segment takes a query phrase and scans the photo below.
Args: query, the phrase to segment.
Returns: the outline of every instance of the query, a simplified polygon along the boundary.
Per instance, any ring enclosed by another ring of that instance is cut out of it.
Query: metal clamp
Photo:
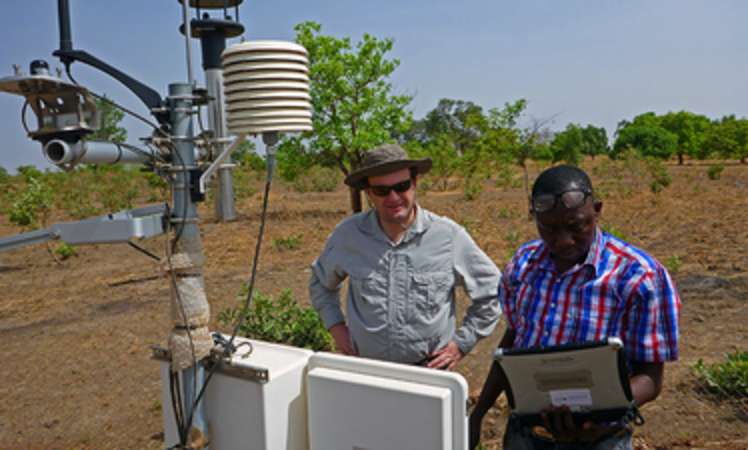
[[[206,186],[216,170],[220,167],[233,151],[235,151],[244,140],[247,135],[239,134],[231,145],[226,147],[204,172],[199,180],[199,193],[206,193]]]
[[[211,370],[219,363],[219,367],[215,368],[216,372],[231,377],[256,382],[261,384],[265,384],[269,382],[269,371],[265,368],[246,365],[246,362],[239,365],[234,365],[230,357],[223,357],[220,352],[213,351],[210,358],[206,358],[201,362],[207,370]],[[159,361],[170,363],[172,358],[170,350],[158,345],[151,345],[152,355],[152,359]]]

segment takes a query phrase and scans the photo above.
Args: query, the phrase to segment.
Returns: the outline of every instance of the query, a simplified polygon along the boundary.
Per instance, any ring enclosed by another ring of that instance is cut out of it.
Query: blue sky
[[[570,122],[603,126],[612,134],[618,121],[646,111],[666,112],[684,109],[716,117],[728,114],[748,116],[748,2],[737,0],[560,0],[490,1],[394,0],[378,1],[334,0],[246,0],[239,11],[247,39],[293,40],[293,25],[307,19],[322,23],[324,33],[358,39],[364,32],[396,40],[392,56],[402,61],[392,80],[396,91],[415,96],[410,108],[419,119],[443,97],[473,101],[486,108],[502,106],[506,102],[525,97],[529,102],[527,117],[546,118],[554,116],[553,129],[562,129]],[[164,94],[170,82],[186,80],[184,40],[177,31],[182,15],[178,0],[71,0],[74,47],[90,52]],[[57,0],[3,0],[0,4],[0,77],[12,75],[12,64],[19,64],[27,71],[30,60],[42,58],[57,67],[50,53],[58,47]],[[38,144],[27,138],[20,124],[21,98],[0,93],[0,165],[11,170],[24,163],[47,167]],[[138,100],[117,82],[80,63],[72,65],[77,81],[139,112],[146,112]],[[125,121],[131,143],[148,134],[147,128],[130,119]],[[192,41],[197,79],[202,80],[198,42]]]

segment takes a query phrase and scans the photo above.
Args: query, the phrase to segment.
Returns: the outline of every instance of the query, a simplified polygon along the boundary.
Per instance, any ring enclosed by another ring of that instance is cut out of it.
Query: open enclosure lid
[[[413,450],[461,450],[467,448],[467,425],[466,414],[467,384],[462,376],[455,373],[381,361],[326,353],[317,353],[310,358],[307,380],[310,450],[348,450],[355,449],[378,450],[406,449]]]

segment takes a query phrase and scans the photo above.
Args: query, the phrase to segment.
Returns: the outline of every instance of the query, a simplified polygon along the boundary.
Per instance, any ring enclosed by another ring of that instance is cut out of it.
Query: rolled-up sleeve
[[[501,273],[491,259],[482,251],[465,230],[460,227],[454,237],[454,270],[462,280],[466,292],[471,300],[471,304],[467,310],[461,326],[455,333],[455,341],[461,351],[465,354],[472,350],[478,340],[491,334],[497,324],[501,311],[497,293],[498,286],[501,281]]]
[[[310,299],[312,304],[319,314],[325,327],[328,329],[334,325],[345,322],[345,318],[341,309],[340,302],[340,286],[346,276],[343,272],[339,270],[339,265],[335,260],[335,244],[333,235],[328,240],[322,253],[313,263],[311,267],[311,275],[309,285],[309,291]]]

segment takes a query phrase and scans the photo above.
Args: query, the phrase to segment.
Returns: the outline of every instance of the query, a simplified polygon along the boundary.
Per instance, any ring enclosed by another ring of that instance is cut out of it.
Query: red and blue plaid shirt
[[[678,323],[680,301],[674,285],[665,268],[647,253],[613,236],[598,229],[585,261],[561,274],[557,273],[548,248],[541,240],[531,241],[520,247],[507,267],[499,287],[499,297],[510,328],[516,331],[514,348],[541,347],[567,343],[595,341],[610,337],[620,337],[630,360],[642,362],[660,362],[674,360],[678,357]]]

